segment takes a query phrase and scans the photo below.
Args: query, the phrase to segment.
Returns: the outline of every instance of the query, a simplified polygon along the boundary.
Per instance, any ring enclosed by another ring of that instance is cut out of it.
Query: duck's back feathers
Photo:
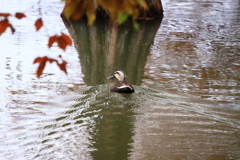
[[[114,92],[125,93],[133,93],[134,91],[134,89],[130,83],[126,81],[116,81],[110,88],[110,92]]]

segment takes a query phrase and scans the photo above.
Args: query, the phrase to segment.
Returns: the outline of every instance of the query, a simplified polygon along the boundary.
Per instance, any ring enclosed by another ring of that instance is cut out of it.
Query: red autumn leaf
[[[36,72],[38,78],[40,78],[40,77],[42,74],[46,64],[46,61],[42,61],[42,63],[40,63]]]
[[[55,35],[50,37],[49,38],[48,45],[49,49],[51,47],[53,43],[57,41],[57,36]]]
[[[57,38],[57,40],[59,48],[63,49],[65,51],[67,44],[67,43],[64,38],[62,38],[61,36]]]
[[[63,63],[59,63],[59,61],[55,59],[51,58],[49,58],[46,56],[42,57],[37,57],[34,61],[33,63],[39,63],[39,65],[36,72],[38,79],[42,74],[46,64],[46,62],[51,62],[49,63],[56,62],[60,69],[61,70],[65,72],[67,75],[67,71],[66,68],[67,62],[63,60],[61,56],[58,56],[61,58],[62,62]]]
[[[10,30],[11,29],[13,35],[15,32],[15,28],[10,24],[9,23]]]
[[[7,17],[11,15],[12,14],[6,13],[0,13],[0,16],[7,18]]]
[[[66,75],[67,73],[66,67],[67,63],[67,62],[63,60],[62,59],[63,62],[61,64],[57,63],[60,69],[61,70],[65,72]]]
[[[38,18],[40,19],[36,20],[35,24],[36,30],[37,31],[43,26],[43,22],[41,18]]]
[[[5,20],[1,20],[0,23],[0,35],[5,32],[7,28],[9,25],[8,19],[3,19]]]
[[[66,41],[67,45],[71,46],[72,45],[72,41],[70,37],[67,35],[63,33],[62,33],[61,37]]]
[[[25,17],[26,17],[26,15],[22,13],[18,12],[15,14],[15,16],[16,18],[21,19]]]
[[[44,69],[47,61],[48,59],[48,57],[46,56],[42,57],[37,57],[34,61],[33,63],[39,63],[39,65],[36,72],[38,79],[42,74]]]
[[[54,62],[58,63],[58,61],[57,60],[52,58],[48,58],[48,60],[50,63]]]
[[[37,57],[34,61],[33,63],[40,63],[41,62],[43,57]]]
[[[65,52],[67,45],[71,46],[72,45],[72,41],[70,37],[67,35],[63,33],[61,33],[61,36],[54,35],[54,36],[49,37],[48,46],[50,48],[54,42],[57,42],[59,47],[60,48],[64,50]]]

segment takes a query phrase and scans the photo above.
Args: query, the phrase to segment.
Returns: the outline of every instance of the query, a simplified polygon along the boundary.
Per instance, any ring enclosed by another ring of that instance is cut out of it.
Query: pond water
[[[13,16],[10,20],[16,29],[16,33],[12,35],[10,30],[0,36],[0,50],[1,54],[0,65],[0,151],[1,159],[191,159],[240,159],[240,29],[240,3],[234,0],[224,1],[203,1],[197,2],[189,1],[167,0],[163,1],[164,16],[162,20],[153,20],[146,22],[139,22],[141,30],[137,31],[132,29],[130,25],[120,26],[103,22],[97,22],[90,28],[84,23],[69,23],[62,20],[60,16],[63,4],[57,0],[28,1],[20,2],[0,0],[0,12],[24,12],[28,17],[17,21]],[[136,93],[130,95],[109,93],[109,88],[112,82],[106,79],[116,70],[121,68],[127,72],[127,78],[134,86]],[[39,80],[35,74],[37,66],[32,64],[35,57],[49,55],[56,58],[60,53],[68,63],[68,75],[63,74],[54,64],[47,64],[43,74]],[[47,41],[49,36],[61,32],[70,34],[74,41],[74,47],[70,47],[64,52],[55,45],[50,49],[47,48]],[[41,15],[45,25],[39,32],[35,32],[34,23]]]

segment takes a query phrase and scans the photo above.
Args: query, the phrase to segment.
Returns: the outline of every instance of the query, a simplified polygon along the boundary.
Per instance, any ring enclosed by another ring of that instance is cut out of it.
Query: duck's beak
[[[107,78],[109,79],[117,78],[114,76],[110,76],[110,77]]]

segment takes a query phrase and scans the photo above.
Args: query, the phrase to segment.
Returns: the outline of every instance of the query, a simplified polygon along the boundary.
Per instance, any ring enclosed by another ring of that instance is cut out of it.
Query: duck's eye
[[[116,71],[115,74],[119,74],[120,73]]]

